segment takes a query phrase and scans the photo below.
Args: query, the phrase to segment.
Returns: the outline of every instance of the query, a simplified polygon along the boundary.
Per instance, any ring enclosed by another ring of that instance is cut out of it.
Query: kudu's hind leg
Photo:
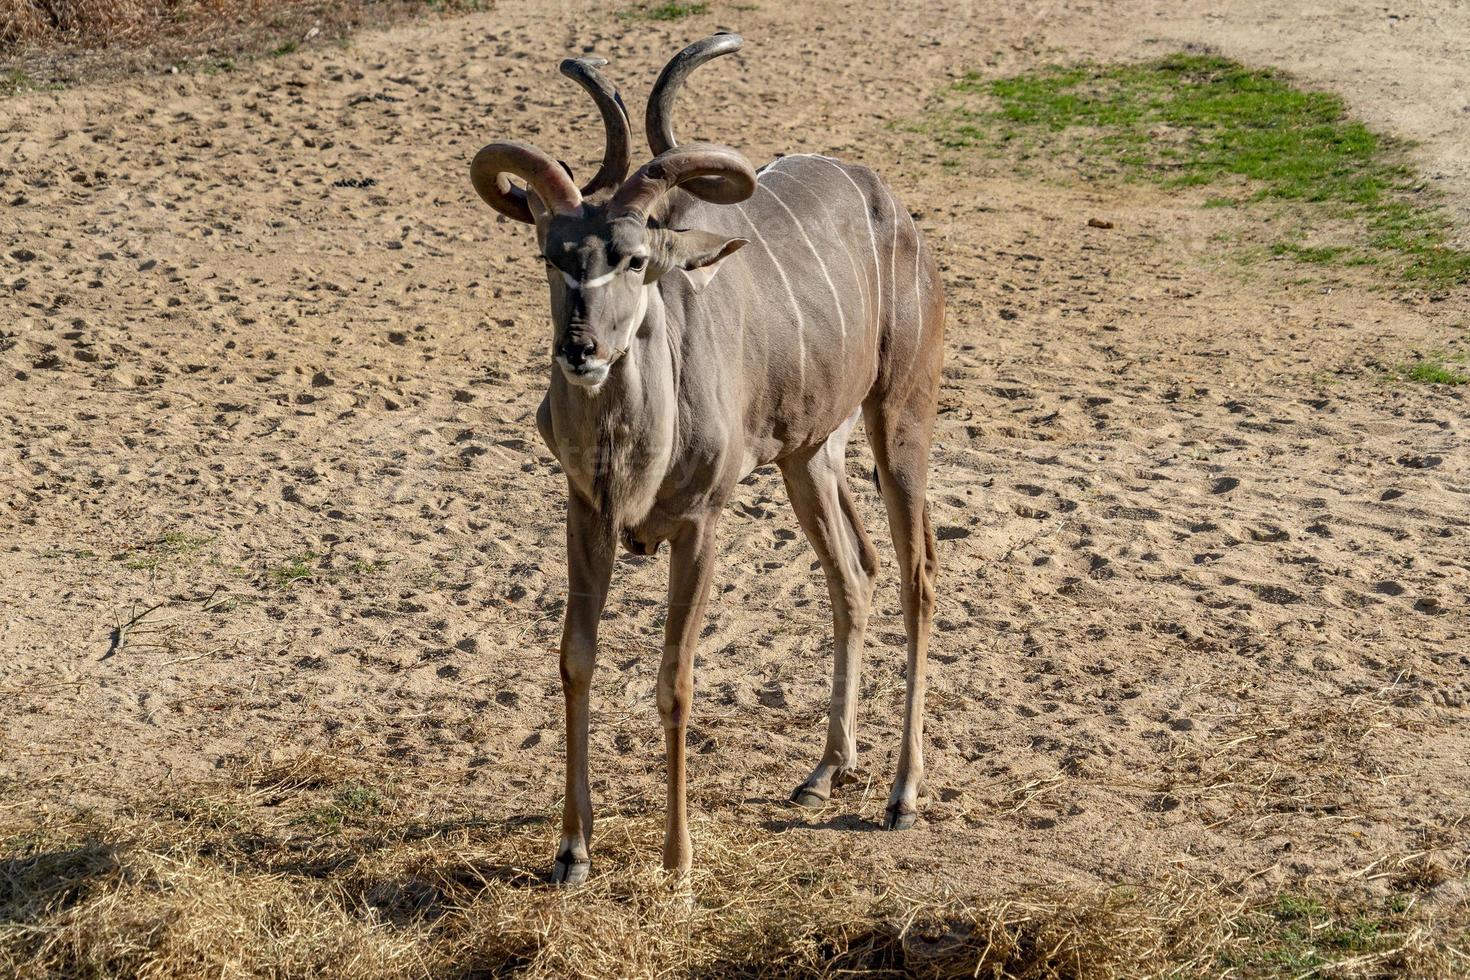
[[[928,459],[934,416],[933,398],[918,391],[910,391],[904,399],[894,397],[866,406],[866,427],[874,454],[900,570],[903,606],[907,636],[906,695],[903,730],[895,780],[883,822],[886,829],[907,829],[916,821],[918,792],[923,776],[923,715],[926,684],[927,650],[935,602],[936,548],[927,502]]]
[[[818,766],[792,794],[793,802],[806,807],[820,807],[854,767],[857,753],[855,726],[864,639],[877,568],[877,556],[858,515],[848,487],[845,469],[845,444],[858,418],[857,414],[814,452],[785,460],[781,467],[793,509],[825,572],[833,611],[834,629],[834,667],[826,744]]]

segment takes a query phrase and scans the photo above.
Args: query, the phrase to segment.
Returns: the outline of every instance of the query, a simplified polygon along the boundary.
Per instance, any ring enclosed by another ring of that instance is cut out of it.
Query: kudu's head
[[[755,190],[755,170],[741,154],[728,147],[708,143],[676,145],[669,113],[683,78],[705,61],[740,48],[740,36],[721,33],[685,48],[660,74],[647,105],[646,127],[653,158],[625,180],[630,161],[630,122],[617,90],[599,73],[600,59],[567,59],[560,71],[577,82],[597,102],[607,134],[603,162],[591,181],[579,189],[568,168],[533,146],[517,142],[494,143],[481,149],[471,165],[471,179],[480,197],[504,215],[535,226],[538,249],[546,265],[554,326],[554,356],[570,383],[594,389],[600,386],[629,346],[646,313],[649,287],[665,274],[681,269],[697,290],[707,284],[723,259],[748,241],[667,225],[666,196],[677,187],[711,203],[735,204],[749,197]],[[511,183],[512,176],[525,182],[525,190]]]

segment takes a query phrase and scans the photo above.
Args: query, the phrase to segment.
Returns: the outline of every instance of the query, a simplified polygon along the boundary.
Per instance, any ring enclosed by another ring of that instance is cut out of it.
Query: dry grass
[[[300,46],[332,42],[364,27],[381,26],[412,16],[490,9],[494,0],[3,0],[0,11],[0,94],[87,79],[192,66],[211,71],[232,70],[236,58],[294,53]]]
[[[392,781],[390,772],[336,759],[308,757],[283,765],[246,767],[230,782],[112,814],[54,813],[37,800],[21,818],[23,795],[11,792],[0,836],[0,974],[39,977],[258,975],[279,977],[568,976],[797,976],[876,975],[1034,977],[1390,975],[1451,976],[1465,969],[1464,919],[1426,912],[1420,876],[1391,899],[1340,905],[1301,896],[1233,896],[1218,885],[1178,878],[1141,887],[1082,894],[1045,893],[1000,900],[918,894],[864,867],[848,850],[862,844],[851,835],[833,835],[814,850],[759,828],[749,814],[701,819],[695,823],[698,869],[686,884],[671,882],[657,867],[658,814],[623,812],[599,820],[595,879],[577,890],[554,889],[541,879],[557,828],[549,814],[486,820],[425,790],[434,780]]]
[[[319,7],[323,4],[309,0],[15,0],[7,4],[0,25],[0,48],[49,47],[68,45],[102,46],[144,42],[160,34],[187,34],[213,23],[243,19],[261,21],[295,12],[294,8]]]

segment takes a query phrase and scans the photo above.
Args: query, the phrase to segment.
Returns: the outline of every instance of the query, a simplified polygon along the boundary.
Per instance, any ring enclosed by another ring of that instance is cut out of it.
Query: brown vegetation
[[[94,80],[99,76],[151,71],[201,61],[208,69],[232,68],[234,57],[290,53],[303,43],[321,43],[341,38],[364,26],[380,26],[420,14],[485,9],[492,5],[491,0],[9,0],[0,10],[0,72],[7,76],[9,88],[19,90],[37,84]],[[107,57],[96,55],[105,48]]]
[[[140,43],[159,33],[186,34],[202,29],[206,24],[243,18],[268,19],[275,14],[292,12],[292,8],[327,6],[318,0],[19,0],[6,8],[5,19],[0,22],[0,46],[37,45],[41,46],[70,45],[99,46],[121,43]]]
[[[1219,884],[1181,876],[1146,888],[1027,895],[1021,900],[985,900],[912,887],[864,865],[859,839],[837,834],[815,849],[794,848],[749,820],[703,819],[694,824],[702,859],[690,881],[678,887],[657,868],[657,814],[623,811],[599,821],[598,873],[589,885],[568,891],[543,884],[541,870],[556,825],[548,813],[483,820],[467,806],[435,796],[435,781],[326,756],[307,755],[280,764],[243,766],[223,784],[165,791],[148,805],[103,818],[82,812],[22,817],[13,808],[0,826],[0,973],[30,977],[248,975],[352,978],[479,975],[564,976],[770,975],[823,977],[845,974],[1036,977],[1212,975],[1450,976],[1466,962],[1454,948],[1454,923],[1438,921],[1417,902],[1418,864],[1387,902],[1364,897],[1354,904],[1292,895],[1248,899]]]

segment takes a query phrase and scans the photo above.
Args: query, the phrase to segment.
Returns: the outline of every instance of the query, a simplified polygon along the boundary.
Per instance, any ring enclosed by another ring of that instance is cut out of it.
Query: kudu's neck
[[[585,496],[624,525],[635,524],[646,515],[675,456],[678,433],[678,383],[677,342],[656,284],[647,287],[648,303],[642,320],[635,330],[626,351],[613,366],[608,378],[596,391],[569,384],[559,366],[554,366],[550,395],[553,422],[565,471]]]

